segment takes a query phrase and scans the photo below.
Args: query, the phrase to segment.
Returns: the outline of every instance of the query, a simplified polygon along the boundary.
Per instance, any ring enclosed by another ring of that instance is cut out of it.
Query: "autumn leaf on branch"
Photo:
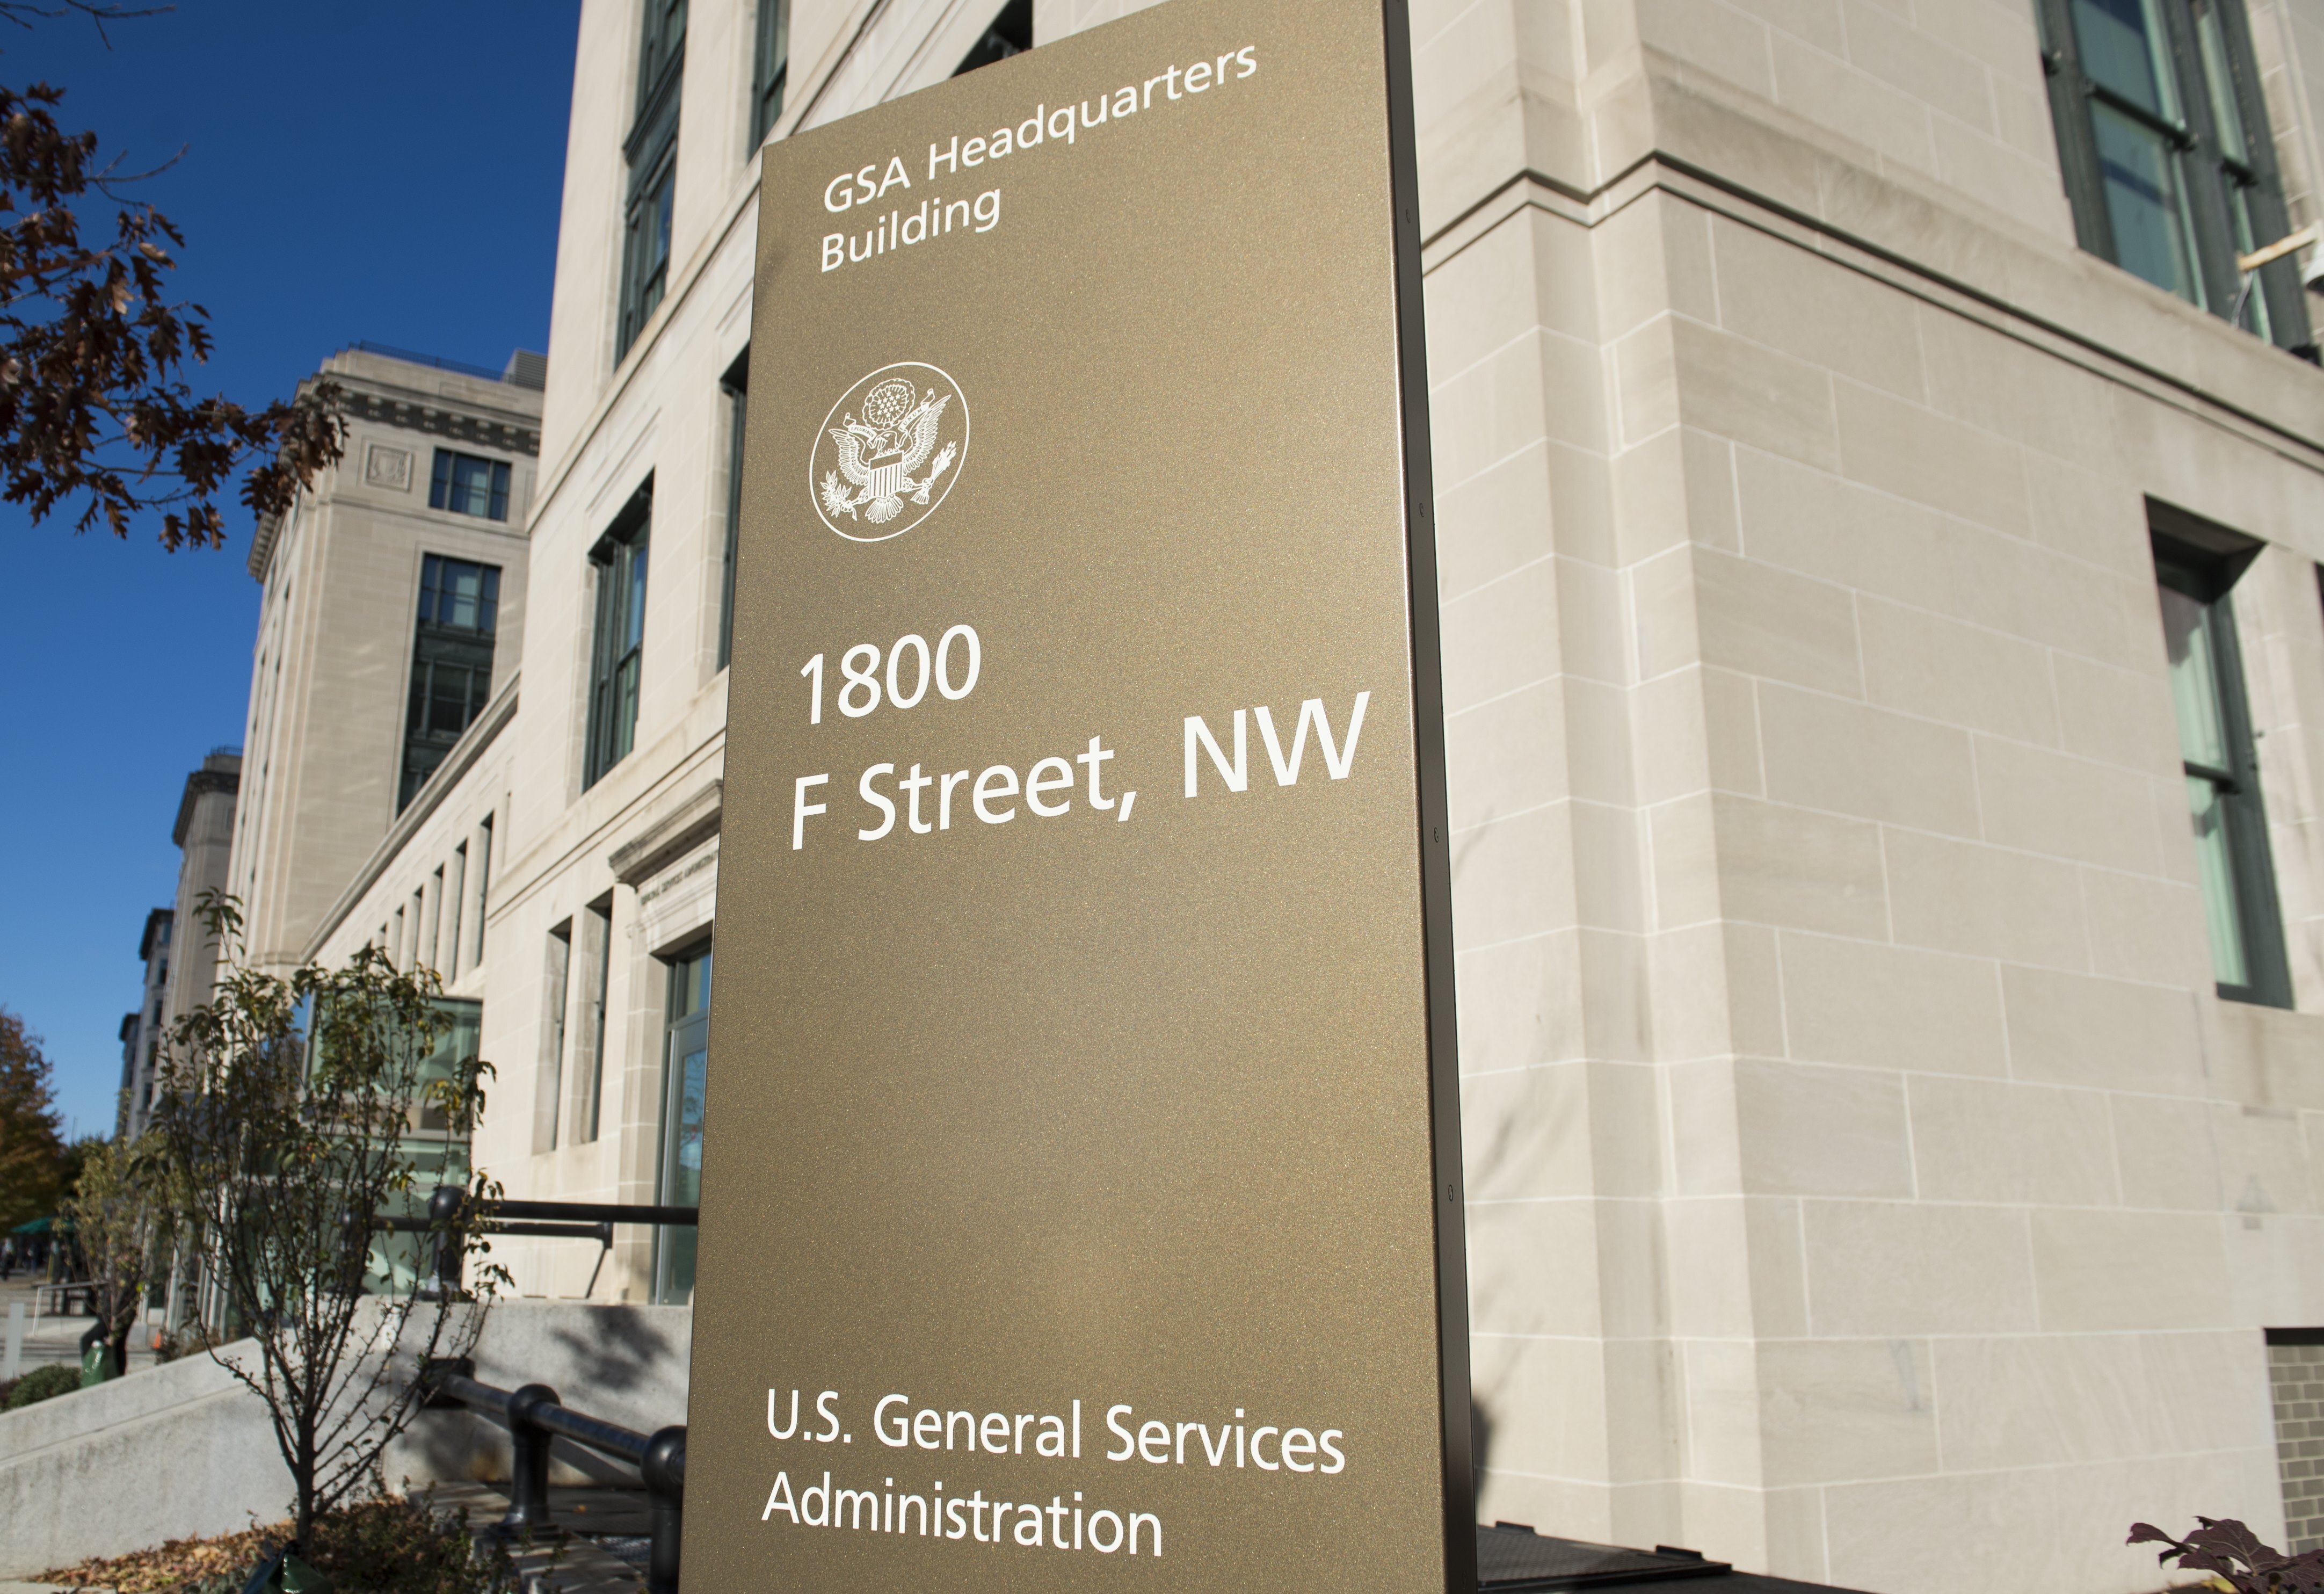
[[[55,116],[64,91],[39,82],[21,91],[0,85],[0,498],[28,506],[34,523],[72,509],[77,534],[98,524],[125,539],[137,515],[159,512],[163,547],[223,546],[226,528],[217,500],[235,472],[248,466],[238,499],[258,517],[284,513],[300,490],[343,456],[346,430],[335,383],[309,383],[294,399],[252,410],[221,397],[197,397],[187,374],[213,352],[208,313],[199,304],[169,299],[164,283],[185,241],[176,226],[151,205],[120,198],[116,189],[137,180],[96,165],[99,143],[94,132],[65,133]],[[109,240],[84,241],[81,207],[113,209]],[[0,18],[21,21],[14,7],[0,5]]]

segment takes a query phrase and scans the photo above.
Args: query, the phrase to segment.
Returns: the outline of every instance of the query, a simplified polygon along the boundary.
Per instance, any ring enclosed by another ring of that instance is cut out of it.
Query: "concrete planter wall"
[[[187,1359],[0,1416],[0,1580],[155,1545],[170,1539],[217,1534],[286,1517],[291,1488],[263,1403],[206,1356]],[[493,1308],[476,1350],[477,1377],[495,1385],[548,1382],[576,1409],[645,1431],[685,1419],[691,1309],[517,1300]],[[506,1477],[510,1452],[504,1430],[463,1411],[425,1412],[383,1460],[390,1484]],[[621,1480],[621,1470],[578,1451],[559,1457],[558,1481]],[[246,1341],[226,1353],[255,1355]]]

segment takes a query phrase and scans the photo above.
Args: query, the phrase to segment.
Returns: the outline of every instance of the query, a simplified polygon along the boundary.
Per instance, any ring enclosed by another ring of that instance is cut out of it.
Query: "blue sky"
[[[0,29],[0,83],[46,80],[65,88],[64,124],[93,129],[136,170],[186,152],[141,193],[186,233],[177,290],[209,309],[219,349],[194,383],[249,403],[283,395],[337,348],[364,339],[498,367],[513,346],[545,348],[577,9],[574,0],[507,0],[359,5],[330,0],[180,0],[171,14],[112,23],[110,51],[80,18]],[[147,910],[172,899],[179,855],[169,839],[185,776],[212,747],[241,742],[258,590],[244,568],[251,526],[236,506],[226,550],[164,555],[151,537],[73,536],[69,517],[34,527],[18,506],[0,505],[0,545],[9,551],[0,658],[14,707],[0,817],[14,861],[0,926],[0,1004],[23,1013],[57,1065],[60,1107],[84,1132],[110,1132],[120,1064],[117,1026],[138,998],[137,940]]]

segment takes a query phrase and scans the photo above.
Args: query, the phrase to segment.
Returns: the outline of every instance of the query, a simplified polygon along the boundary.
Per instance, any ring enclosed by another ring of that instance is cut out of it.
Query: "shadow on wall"
[[[652,1369],[667,1365],[671,1355],[681,1353],[665,1326],[649,1318],[641,1309],[626,1304],[597,1307],[576,1326],[552,1326],[549,1338],[576,1371],[579,1387],[614,1395],[629,1395],[648,1385]],[[683,1410],[664,1421],[673,1423],[684,1421]]]
[[[686,1420],[691,1330],[691,1308],[516,1300],[492,1308],[475,1355],[478,1380],[504,1389],[545,1383],[573,1410],[645,1433]],[[509,1478],[513,1451],[503,1418],[454,1407],[425,1411],[383,1461],[383,1479],[392,1487],[457,1480],[501,1482]],[[635,1470],[558,1439],[552,1448],[551,1482],[638,1487]]]

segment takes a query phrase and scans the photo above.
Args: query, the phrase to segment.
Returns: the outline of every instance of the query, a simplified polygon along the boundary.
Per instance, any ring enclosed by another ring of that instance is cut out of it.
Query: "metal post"
[[[463,1291],[462,1278],[465,1253],[465,1236],[460,1223],[464,1192],[456,1187],[438,1186],[430,1196],[428,1213],[438,1238],[438,1286],[444,1298],[458,1298]]]
[[[678,1588],[687,1432],[683,1424],[659,1429],[649,1440],[641,1465],[650,1502],[651,1535],[646,1587],[649,1594],[677,1594]]]
[[[547,1494],[551,1434],[534,1419],[540,1406],[562,1405],[554,1388],[540,1384],[528,1384],[512,1392],[506,1405],[512,1443],[511,1507],[496,1530],[504,1537],[546,1539],[555,1532]]]
[[[4,1359],[0,1359],[0,1381],[14,1381],[21,1374],[24,1323],[23,1303],[12,1302],[9,1306]]]

